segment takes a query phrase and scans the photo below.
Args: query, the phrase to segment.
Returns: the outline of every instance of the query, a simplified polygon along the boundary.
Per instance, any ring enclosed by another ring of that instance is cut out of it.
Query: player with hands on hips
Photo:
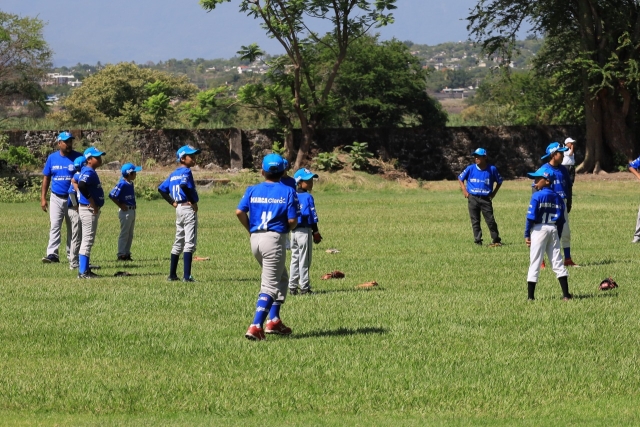
[[[82,241],[79,252],[79,257],[78,278],[87,279],[98,277],[92,271],[90,265],[90,256],[92,247],[94,243],[101,208],[104,204],[104,194],[99,177],[95,170],[102,165],[105,153],[94,147],[90,147],[83,152],[88,164],[81,169],[78,181],[78,189],[80,194],[79,203],[79,213],[82,229]]]
[[[491,247],[502,246],[497,224],[494,217],[492,201],[498,192],[502,184],[503,180],[495,166],[488,163],[487,158],[487,151],[483,148],[478,148],[473,154],[475,164],[469,165],[458,177],[460,187],[464,195],[468,200],[468,207],[475,243],[482,246],[482,232],[480,218],[481,212],[484,217],[491,234],[492,240]]]
[[[197,215],[199,198],[191,169],[196,163],[196,156],[202,151],[186,144],[177,150],[176,157],[180,165],[158,188],[159,192],[166,201],[176,209],[176,229],[175,240],[171,252],[170,271],[167,280],[172,281],[180,280],[177,275],[177,268],[180,254],[183,253],[183,282],[196,282],[191,273],[193,254],[196,250],[198,219]]]
[[[45,263],[59,263],[59,248],[61,241],[61,232],[63,221],[66,222],[67,232],[66,253],[72,267],[74,262],[71,260],[72,222],[68,212],[68,195],[71,180],[76,171],[73,163],[78,157],[82,157],[82,154],[73,150],[74,136],[68,132],[61,132],[57,137],[58,151],[48,156],[47,160],[43,169],[43,180],[41,190],[41,209],[45,212],[49,212],[50,220],[50,234],[47,249],[47,254],[41,261]],[[51,192],[49,202],[46,197],[50,186]]]
[[[245,335],[247,339],[258,341],[265,340],[265,334],[288,335],[292,333],[291,328],[285,326],[280,317],[280,310],[286,299],[289,280],[286,268],[286,255],[285,242],[288,232],[297,226],[300,213],[298,197],[292,188],[279,183],[284,173],[284,160],[279,154],[268,154],[262,161],[262,171],[265,181],[247,189],[236,210],[236,215],[240,222],[249,233],[252,253],[262,268],[260,292],[257,300],[255,316]],[[262,324],[269,318],[265,328]]]
[[[312,248],[311,241],[316,244],[320,243],[322,239],[318,229],[318,216],[316,211],[314,199],[310,192],[312,191],[314,183],[313,179],[319,176],[306,168],[301,168],[294,175],[297,185],[297,195],[299,202],[300,214],[298,218],[298,223],[295,229],[291,231],[291,257],[289,287],[289,291],[293,296],[299,293],[303,295],[312,293],[309,272],[312,260]]]
[[[121,171],[122,176],[119,181],[109,194],[109,197],[119,208],[120,233],[118,241],[118,246],[117,261],[132,261],[131,254],[131,249],[134,232],[136,217],[136,211],[137,207],[136,202],[134,184],[137,174],[142,168],[131,163],[127,163],[122,166]]]
[[[525,242],[530,248],[530,263],[527,280],[528,284],[528,300],[535,300],[535,289],[544,255],[547,254],[562,290],[564,301],[572,298],[568,288],[568,272],[563,263],[560,247],[560,239],[565,223],[565,209],[563,198],[551,189],[553,174],[540,170],[533,173],[529,173],[528,177],[535,180],[534,186],[537,191],[532,195],[526,217],[525,230],[524,234]]]

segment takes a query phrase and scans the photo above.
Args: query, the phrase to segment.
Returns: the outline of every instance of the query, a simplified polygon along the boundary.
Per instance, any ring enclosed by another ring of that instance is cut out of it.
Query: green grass
[[[542,425],[640,425],[640,291],[636,288],[640,247],[630,244],[637,212],[637,182],[578,182],[572,215],[573,259],[584,267],[571,270],[569,282],[576,299],[563,303],[558,283],[550,269],[542,271],[535,303],[526,302],[528,251],[522,236],[530,190],[528,180],[507,182],[493,204],[505,247],[475,247],[465,202],[455,182],[425,183],[421,189],[406,189],[356,174],[349,184],[326,178],[317,185],[315,193],[324,241],[315,247],[312,275],[315,296],[289,298],[282,311],[285,322],[295,330],[291,337],[270,337],[266,343],[248,342],[243,335],[253,315],[261,271],[250,253],[248,238],[233,212],[241,194],[240,188],[227,194],[204,194],[201,202],[197,255],[211,257],[211,261],[194,264],[195,284],[165,282],[174,230],[174,211],[163,201],[140,202],[131,264],[115,263],[118,227],[115,209],[110,205],[101,216],[92,261],[102,265],[102,279],[80,282],[65,264],[41,265],[48,235],[48,216],[35,204],[0,204],[0,425],[397,425],[402,426],[447,425],[537,426]],[[596,289],[601,279],[612,275],[621,287],[606,294]],[[347,274],[344,280],[319,281],[320,275],[338,268]],[[382,286],[369,291],[355,291],[354,285],[374,279]],[[113,272],[127,269],[134,277],[114,278]],[[342,252],[331,256],[323,250],[336,247]]]

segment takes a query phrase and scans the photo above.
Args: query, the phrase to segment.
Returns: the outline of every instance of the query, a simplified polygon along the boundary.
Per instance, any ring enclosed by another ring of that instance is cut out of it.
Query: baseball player
[[[286,259],[285,240],[288,232],[296,227],[300,213],[297,195],[293,189],[280,183],[284,170],[284,160],[279,154],[270,154],[264,157],[262,164],[262,171],[265,181],[247,189],[236,210],[236,214],[240,222],[250,234],[251,249],[254,256],[262,268],[260,293],[257,300],[255,316],[245,335],[247,339],[259,341],[265,339],[265,333],[287,335],[292,333],[291,328],[285,326],[280,317],[280,309],[286,298],[289,281],[285,263]],[[269,319],[264,329],[262,328],[268,314]]]
[[[283,158],[284,162],[285,168],[284,174],[280,180],[281,183],[292,188],[296,190],[297,185],[296,180],[288,175],[288,171],[290,170],[290,164],[287,159]],[[287,250],[291,250],[291,234],[288,232],[285,245]]]
[[[78,278],[87,279],[98,277],[91,269],[90,264],[90,256],[92,247],[94,243],[101,208],[104,204],[104,194],[99,177],[95,170],[102,165],[104,153],[93,146],[85,150],[84,154],[87,164],[82,169],[79,175],[78,184],[78,189],[80,194],[79,201],[79,215],[82,228],[82,241],[79,252],[79,257]]]
[[[49,211],[50,219],[50,233],[47,250],[47,254],[41,261],[45,263],[59,263],[59,248],[61,241],[61,230],[63,221],[65,221],[67,230],[66,252],[68,260],[71,254],[72,226],[68,211],[68,193],[71,180],[75,172],[74,160],[82,155],[73,150],[74,136],[68,132],[61,132],[57,137],[58,151],[48,156],[47,160],[43,169],[43,180],[41,190],[41,207],[44,212]],[[51,194],[48,204],[46,196],[51,185]]]
[[[109,194],[110,199],[119,207],[119,219],[121,227],[118,242],[118,246],[117,261],[132,261],[130,252],[133,238],[136,216],[136,201],[133,181],[136,179],[137,173],[143,169],[131,163],[127,163],[122,166],[121,171],[122,177]]]
[[[81,169],[86,165],[86,160],[84,156],[80,156],[74,160],[74,167],[76,171],[72,178],[68,193],[68,213],[71,223],[71,234],[70,255],[69,259],[70,265],[70,269],[74,269],[78,268],[79,262],[79,251],[82,238],[82,231],[79,213],[79,200],[78,183]]]
[[[501,187],[503,180],[495,166],[488,163],[487,158],[487,151],[483,148],[479,148],[472,154],[476,164],[469,165],[458,177],[460,187],[464,195],[468,200],[468,207],[475,243],[482,246],[482,232],[480,220],[481,211],[489,229],[492,239],[492,243],[488,246],[493,247],[502,246],[497,224],[494,218],[492,202]],[[466,187],[464,182],[466,179]]]
[[[577,267],[579,266],[572,261],[570,248],[571,238],[569,219],[569,215],[572,205],[572,182],[569,176],[567,169],[561,164],[564,157],[563,153],[569,149],[563,146],[557,142],[553,142],[547,147],[545,155],[541,157],[542,161],[548,159],[548,163],[539,168],[538,172],[546,172],[554,176],[551,185],[551,189],[563,198],[565,209],[565,223],[562,235],[561,244],[563,248],[565,260],[563,265]]]
[[[313,196],[309,193],[313,190],[314,178],[318,178],[318,175],[305,168],[297,170],[294,176],[298,186],[297,193],[299,204],[300,214],[298,217],[298,224],[295,229],[291,231],[291,262],[290,267],[291,275],[289,281],[289,292],[293,295],[298,294],[298,287],[302,295],[312,293],[309,276],[309,271],[312,260],[312,248],[311,241],[317,244],[322,241],[322,237],[319,232],[318,227],[318,219]]]
[[[202,151],[186,144],[177,150],[176,157],[180,165],[158,188],[159,192],[166,201],[176,209],[176,231],[175,240],[171,252],[170,272],[167,281],[178,281],[177,270],[180,254],[183,253],[183,282],[196,282],[191,273],[193,254],[196,250],[198,219],[197,215],[199,198],[191,169],[196,163],[196,156]]]
[[[570,137],[565,139],[564,146],[568,148],[568,150],[564,152],[564,156],[562,161],[562,165],[567,169],[572,184],[575,183],[575,164],[574,145],[576,141]]]
[[[562,289],[564,301],[572,299],[568,286],[568,273],[566,268],[563,264],[560,248],[560,239],[565,221],[565,209],[563,198],[552,190],[551,186],[554,175],[548,171],[538,171],[527,175],[535,181],[534,185],[537,191],[532,195],[527,214],[524,234],[525,242],[530,248],[530,263],[527,280],[528,284],[528,300],[535,300],[535,289],[545,251],[546,252]]]
[[[634,175],[640,180],[640,156],[638,158],[630,162],[628,166],[630,172]],[[637,219],[636,228],[632,242],[633,243],[640,243],[640,210],[639,210]]]

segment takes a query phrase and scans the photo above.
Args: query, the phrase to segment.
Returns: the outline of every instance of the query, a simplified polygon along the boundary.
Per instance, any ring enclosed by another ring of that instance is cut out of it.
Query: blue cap
[[[274,173],[285,172],[285,160],[278,154],[273,153],[267,155],[263,158],[262,167],[265,172]]]
[[[186,155],[191,155],[200,154],[201,150],[189,145],[186,145],[179,148],[176,153],[177,160],[178,162]]]
[[[288,160],[283,158],[284,164],[285,171],[286,170],[288,170],[290,165],[288,161]]]
[[[69,132],[68,132],[64,131],[66,132],[61,132],[57,137],[57,141],[66,141],[70,139],[74,139],[74,136]]]
[[[546,154],[540,158],[544,160],[549,157],[555,153],[557,152],[561,152],[568,151],[568,148],[563,146],[560,143],[556,142],[552,142],[546,149]]]
[[[127,163],[122,166],[121,170],[122,176],[126,176],[133,172],[138,172],[142,170],[142,167],[138,166],[136,166],[132,163]]]
[[[106,153],[101,151],[94,147],[89,147],[84,151],[84,155],[85,159],[89,159],[91,157],[99,157],[106,154]]]
[[[310,170],[306,168],[302,168],[295,172],[294,177],[294,178],[297,184],[301,181],[306,181],[314,178],[318,178],[319,176]]]
[[[74,166],[76,170],[80,170],[82,167],[86,165],[86,158],[82,156],[78,157],[74,160]]]
[[[487,155],[487,151],[483,148],[478,148],[471,154],[474,156],[485,156]]]
[[[544,178],[548,180],[551,180],[551,174],[548,172],[543,171],[539,170],[539,171],[528,173],[527,176],[532,179],[539,178]]]

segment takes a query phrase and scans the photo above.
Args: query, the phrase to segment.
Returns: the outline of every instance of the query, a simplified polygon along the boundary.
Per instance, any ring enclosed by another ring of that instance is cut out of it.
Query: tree
[[[637,1],[625,0],[541,0],[533,2],[529,0],[480,0],[468,19],[470,32],[482,45],[485,51],[502,59],[502,64],[507,64],[514,51],[515,38],[523,22],[529,21],[532,25],[531,33],[544,34],[547,42],[547,51],[535,62],[537,71],[542,75],[550,75],[581,92],[587,135],[585,160],[576,170],[587,172],[598,172],[602,167],[612,166],[611,159],[616,153],[632,158],[637,149],[635,139],[636,134],[638,98],[640,91],[640,5]]]
[[[52,53],[42,34],[44,23],[36,18],[22,17],[0,11],[0,108],[12,101],[25,99],[33,102],[43,110],[46,110],[45,95],[39,84],[44,78],[51,64]],[[0,122],[6,119],[2,110],[0,110]]]
[[[392,15],[387,12],[396,8],[394,0],[240,0],[240,11],[260,21],[270,37],[275,38],[282,45],[291,64],[293,91],[293,106],[303,134],[303,139],[296,158],[295,166],[299,167],[306,161],[317,129],[323,125],[328,112],[332,89],[350,44],[356,39],[367,33],[373,26],[384,26],[392,21]],[[305,45],[313,43],[324,43],[318,33],[309,27],[312,20],[322,21],[331,25],[331,37],[328,47],[332,50],[333,64],[323,75],[314,75],[308,60],[304,53]],[[221,4],[232,0],[199,0],[205,10],[211,11]],[[321,77],[320,82],[314,77]]]

